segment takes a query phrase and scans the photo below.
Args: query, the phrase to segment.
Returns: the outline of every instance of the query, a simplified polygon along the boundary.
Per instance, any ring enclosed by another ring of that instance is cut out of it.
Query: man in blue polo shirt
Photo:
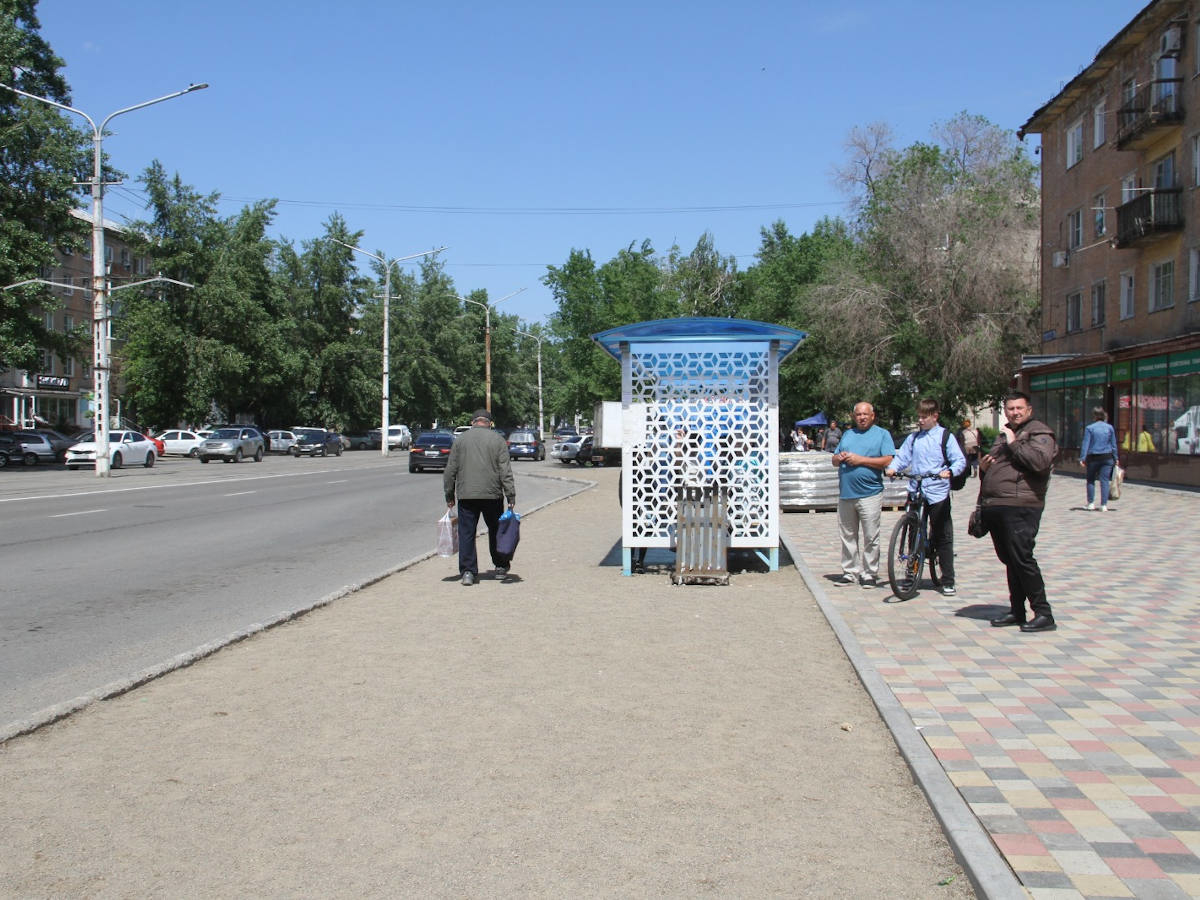
[[[877,586],[879,559],[879,534],[883,486],[882,473],[892,461],[895,449],[890,432],[874,424],[875,412],[871,403],[861,401],[853,408],[854,428],[843,433],[833,453],[832,464],[838,468],[839,478],[838,520],[842,546],[841,559],[842,574],[838,585],[852,585],[860,581],[864,589]]]
[[[890,476],[905,470],[917,474],[938,473],[938,478],[922,482],[921,488],[929,505],[930,525],[929,542],[935,550],[940,567],[941,593],[949,597],[956,593],[953,557],[953,532],[951,519],[950,478],[963,472],[968,463],[956,440],[939,422],[940,409],[936,399],[922,398],[917,405],[918,430],[903,441],[886,473]],[[917,482],[910,479],[909,492],[916,492]]]

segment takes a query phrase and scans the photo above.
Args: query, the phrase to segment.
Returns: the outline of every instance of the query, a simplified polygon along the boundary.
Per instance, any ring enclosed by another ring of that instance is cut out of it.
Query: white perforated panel
[[[753,547],[777,546],[773,510],[775,414],[771,403],[773,378],[770,346],[764,343],[634,344],[629,355],[627,415],[645,416],[644,428],[626,429],[645,437],[627,450],[623,463],[630,494],[626,526],[628,546],[668,546],[675,517],[675,489],[681,485],[727,485],[732,546]]]

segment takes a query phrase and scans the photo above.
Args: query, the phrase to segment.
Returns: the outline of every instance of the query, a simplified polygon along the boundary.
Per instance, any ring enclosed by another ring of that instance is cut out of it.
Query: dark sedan
[[[523,431],[515,430],[509,436],[507,440],[509,451],[510,459],[531,459],[537,461],[545,459],[546,452],[543,442],[531,431]]]
[[[444,432],[422,432],[414,440],[410,449],[409,472],[414,473],[422,471],[427,468],[432,469],[445,469],[454,440],[454,435]]]
[[[293,432],[295,436],[295,441],[287,451],[296,458],[305,455],[312,456],[340,456],[344,448],[340,435],[335,432],[314,428],[294,428]]]

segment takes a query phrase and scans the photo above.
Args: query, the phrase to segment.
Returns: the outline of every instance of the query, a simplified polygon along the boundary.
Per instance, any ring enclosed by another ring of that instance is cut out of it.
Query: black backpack
[[[970,467],[968,463],[960,474],[952,474],[950,480],[950,487],[952,491],[960,491],[965,485],[970,471]],[[948,429],[943,428],[943,435],[941,445],[945,467],[948,469],[952,467],[948,458],[947,447],[950,434]]]

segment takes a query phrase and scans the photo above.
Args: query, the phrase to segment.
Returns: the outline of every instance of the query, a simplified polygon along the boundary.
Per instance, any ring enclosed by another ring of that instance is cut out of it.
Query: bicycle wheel
[[[934,588],[940,590],[942,582],[941,579],[941,571],[936,552],[931,545],[927,551],[927,561],[929,576]]]
[[[912,599],[917,593],[921,574],[924,566],[926,553],[916,518],[907,515],[898,521],[893,531],[889,545],[888,566],[889,583],[896,597],[903,600]]]

